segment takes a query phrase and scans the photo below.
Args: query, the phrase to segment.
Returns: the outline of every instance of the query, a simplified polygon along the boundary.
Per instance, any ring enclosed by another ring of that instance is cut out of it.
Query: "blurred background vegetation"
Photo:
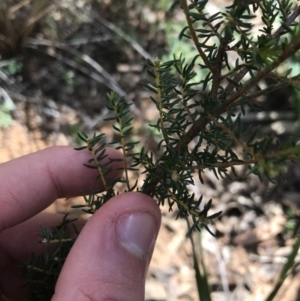
[[[62,131],[72,136],[79,130],[90,132],[99,129],[105,104],[106,93],[113,90],[133,101],[136,106],[135,115],[140,115],[143,99],[147,97],[141,82],[146,76],[145,63],[147,58],[161,57],[165,59],[172,59],[175,53],[178,57],[182,52],[187,60],[194,58],[195,50],[188,41],[180,42],[178,36],[185,24],[184,15],[177,9],[169,10],[172,4],[170,0],[157,1],[149,0],[141,2],[136,0],[65,0],[61,1],[31,0],[16,1],[12,0],[0,1],[0,127],[7,127],[15,119],[21,118],[29,128],[36,127],[40,128],[46,136],[54,131]],[[276,110],[286,108],[292,108],[299,113],[298,94],[297,90],[287,89],[280,93],[272,93],[272,107],[266,102],[262,106],[263,110]],[[232,1],[210,1],[210,11],[214,12]],[[292,67],[294,73],[300,70],[299,58],[295,57],[287,63],[286,68]],[[77,116],[71,121],[64,118],[64,110]],[[205,74],[199,67],[197,80],[204,78]],[[145,120],[145,115],[139,117]]]
[[[97,120],[93,120],[105,105],[105,96],[108,91],[115,90],[120,94],[130,98],[134,101],[140,98],[138,94],[141,90],[140,81],[144,73],[145,59],[166,51],[165,35],[164,30],[157,30],[157,25],[166,17],[163,9],[166,3],[129,1],[74,1],[70,0],[58,1],[27,0],[23,1],[0,1],[0,60],[1,112],[0,123],[2,127],[8,126],[12,118],[21,118],[20,112],[24,112],[26,116],[22,116],[26,121],[28,126],[33,123],[47,133],[56,130],[64,125],[70,128],[65,130],[90,130],[96,126]],[[56,118],[62,111],[62,105],[65,110],[70,109],[77,115],[78,120],[70,123]],[[36,110],[35,118],[29,122],[28,116],[30,109]]]

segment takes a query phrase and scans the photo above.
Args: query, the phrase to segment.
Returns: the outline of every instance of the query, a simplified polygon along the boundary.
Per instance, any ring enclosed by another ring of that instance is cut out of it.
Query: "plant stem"
[[[184,11],[188,25],[191,35],[193,41],[197,50],[203,61],[209,70],[213,73],[214,73],[214,68],[210,62],[209,61],[206,55],[203,51],[199,44],[198,38],[195,32],[192,21],[189,15],[189,11],[186,0],[180,0],[181,5]]]

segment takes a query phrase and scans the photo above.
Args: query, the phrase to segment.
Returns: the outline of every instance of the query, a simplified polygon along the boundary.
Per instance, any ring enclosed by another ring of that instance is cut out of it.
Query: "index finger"
[[[28,219],[47,207],[57,198],[80,195],[82,191],[87,194],[91,189],[95,190],[99,190],[103,189],[103,183],[96,179],[98,174],[96,170],[87,168],[82,164],[87,162],[91,157],[89,150],[75,151],[72,147],[64,146],[55,146],[35,153],[18,158],[0,165],[0,232]],[[107,156],[102,163],[107,163],[110,157],[116,159],[121,158],[121,154],[118,150],[108,148],[106,151]],[[110,166],[112,169],[108,176],[111,177],[116,177],[120,175],[120,171],[115,170],[123,166],[123,162],[112,162]]]

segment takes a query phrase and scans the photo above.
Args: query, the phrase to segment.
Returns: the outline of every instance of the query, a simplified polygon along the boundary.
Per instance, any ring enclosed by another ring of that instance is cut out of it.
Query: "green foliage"
[[[0,128],[6,128],[11,125],[12,121],[12,119],[9,113],[5,110],[2,110],[0,107]]]
[[[195,278],[198,292],[199,300],[204,301],[211,301],[211,290],[208,281],[208,275],[204,262],[204,258],[203,249],[201,243],[201,232],[199,232],[199,239],[200,243],[199,247],[200,251],[200,259],[198,259],[197,252],[196,244],[195,243],[194,238],[191,234],[189,237],[191,242],[193,253],[193,265],[195,273]],[[186,218],[189,231],[191,231],[191,227],[188,218]]]
[[[62,267],[69,252],[74,243],[75,238],[78,234],[77,230],[72,222],[74,221],[67,218],[67,215],[65,215],[60,225],[48,229],[42,226],[41,227],[41,243],[45,245],[45,254],[39,256],[32,254],[29,256],[27,261],[22,266],[25,276],[25,284],[30,288],[26,300],[38,300],[42,301],[51,299],[54,293],[54,288]],[[75,234],[72,238],[70,235],[71,231],[70,227],[72,227]]]
[[[5,128],[11,125],[12,121],[12,119],[10,113],[12,111],[15,109],[15,106],[13,102],[5,90],[0,87],[0,128]]]
[[[21,71],[22,65],[22,63],[15,59],[11,59],[9,60],[1,61],[0,66],[0,71],[12,76],[16,74]]]
[[[292,251],[289,255],[286,262],[283,267],[278,280],[273,289],[265,301],[269,301],[273,300],[282,285],[284,281],[288,276],[291,273],[299,266],[299,263],[295,263],[295,260],[297,255],[300,248],[300,239],[298,236],[295,240]]]
[[[172,59],[163,62],[159,59],[148,60],[148,79],[143,83],[151,93],[151,98],[159,114],[158,120],[150,126],[160,133],[161,139],[156,148],[162,153],[158,158],[143,146],[137,154],[134,150],[137,143],[130,138],[132,123],[129,104],[121,97],[114,92],[109,94],[107,106],[112,115],[106,122],[114,122],[113,127],[119,139],[110,143],[103,142],[104,134],[94,135],[91,139],[84,133],[78,134],[84,145],[77,150],[88,149],[92,157],[85,165],[90,168],[97,169],[106,191],[102,193],[92,191],[85,199],[84,211],[92,214],[113,196],[124,191],[138,190],[155,198],[160,206],[167,205],[170,211],[176,210],[178,218],[191,218],[192,222],[190,232],[204,228],[211,233],[209,226],[221,213],[210,214],[211,200],[202,206],[202,196],[196,196],[187,188],[194,184],[197,177],[204,183],[203,174],[207,171],[213,171],[217,179],[226,178],[236,175],[235,166],[243,165],[248,167],[248,173],[272,180],[274,176],[281,173],[281,165],[288,161],[295,161],[299,159],[299,147],[296,143],[298,138],[283,146],[273,137],[259,138],[256,129],[244,130],[241,120],[249,108],[255,109],[253,102],[256,98],[295,83],[299,80],[299,74],[291,76],[290,70],[280,71],[280,66],[300,49],[300,34],[295,20],[300,13],[300,9],[291,0],[279,1],[260,0],[236,1],[224,11],[211,15],[205,10],[208,0],[191,0],[188,5],[185,0],[179,0],[174,5],[180,6],[185,15],[187,24],[178,35],[184,44],[187,40],[193,43],[197,53],[190,61],[185,54],[175,53]],[[110,170],[112,159],[105,164],[101,163],[106,156],[104,148],[110,144],[123,153],[124,176],[118,179],[108,180],[105,176]],[[258,35],[252,37],[253,19],[259,11],[262,16],[263,26]],[[140,188],[136,179],[131,183],[131,175],[142,169],[145,177],[143,184]],[[267,78],[271,78],[276,82],[267,88],[261,88],[260,83]],[[205,77],[197,81],[197,66],[206,72]],[[236,151],[236,144],[244,151],[242,155]],[[196,267],[197,278],[204,277]],[[118,187],[117,183],[123,183],[123,190]],[[289,265],[281,278],[285,278]],[[295,256],[290,256],[290,261],[294,262]],[[281,24],[277,27],[279,17]]]

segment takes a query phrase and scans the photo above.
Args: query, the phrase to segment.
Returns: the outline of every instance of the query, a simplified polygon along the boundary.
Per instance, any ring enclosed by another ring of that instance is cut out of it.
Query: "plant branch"
[[[252,87],[256,85],[262,79],[266,77],[277,67],[284,61],[300,49],[300,37],[298,34],[283,51],[276,61],[273,62],[263,70],[258,72],[258,74],[244,86],[242,87],[234,94],[221,106],[220,111],[222,113],[228,110],[231,105],[248,91]],[[209,120],[208,116],[202,115],[192,124],[190,129],[181,138],[175,147],[174,150],[180,153],[186,149],[191,141],[201,133],[205,128]],[[150,195],[154,192],[155,188],[160,181],[160,179],[163,175],[163,171],[158,166],[156,172],[156,177],[151,179],[145,187],[143,187],[143,192]],[[185,12],[194,43],[198,50],[198,40],[193,27],[192,22],[188,13],[188,8],[185,0],[180,0],[182,6]],[[227,94],[228,96],[236,86],[230,83],[218,99],[225,99]],[[233,81],[240,82],[249,70],[245,67],[234,77]],[[292,13],[288,20],[290,25],[299,13],[299,12],[295,13]],[[297,156],[290,157],[287,160],[300,160]],[[208,68],[213,72],[215,72],[214,67],[209,63]],[[209,114],[212,115],[216,112],[216,108],[213,108]],[[258,160],[260,158],[257,154],[254,159]],[[273,36],[276,37],[278,31],[276,31]],[[251,99],[254,95],[247,96]],[[285,24],[280,27],[284,28]],[[206,55],[205,58],[207,60]]]
[[[126,146],[124,130],[123,126],[123,122],[121,116],[120,118],[119,116],[118,121],[120,128],[121,144],[123,157],[124,167],[125,175],[126,185],[128,189],[129,192],[130,190],[130,186],[128,170],[128,166],[126,158]]]
[[[222,59],[224,56],[226,52],[228,45],[229,40],[230,42],[231,36],[227,31],[225,34],[225,37],[220,40],[220,43],[218,51],[216,58],[217,65],[216,66],[215,71],[213,74],[213,79],[211,92],[211,96],[212,98],[216,98],[217,96],[219,86],[222,79],[221,73],[222,71]]]
[[[256,154],[255,159],[242,160],[240,161],[220,162],[209,164],[195,165],[182,168],[185,170],[202,170],[212,168],[225,168],[235,166],[246,165],[250,165],[258,163],[261,161],[271,158],[271,159],[276,158],[278,158],[275,156],[279,154],[273,154],[273,155],[266,157],[262,155],[257,155]],[[300,161],[300,158],[292,155],[293,156],[289,156],[286,160],[291,161]]]
[[[255,154],[253,153],[252,149],[249,148],[245,142],[237,138],[235,134],[228,128],[222,124],[217,121],[212,115],[208,114],[208,118],[218,127],[220,128],[226,133],[244,149],[252,158],[255,158]]]
[[[241,88],[224,103],[221,108],[221,112],[224,112],[228,110],[231,105],[245,93],[252,87],[255,86],[255,85],[269,74],[283,62],[288,58],[293,55],[296,51],[300,49],[300,34],[298,34],[294,39],[294,40],[290,42],[289,47],[286,47],[286,48],[281,54],[276,61],[275,61],[268,66],[268,67],[261,71],[244,86]]]
[[[290,85],[291,83],[287,81],[286,82],[274,84],[273,86],[267,88],[253,93],[245,97],[244,100],[248,101],[254,99],[255,99],[260,96],[268,94],[277,90],[280,89],[284,88]]]
[[[206,19],[205,23],[206,22],[208,26],[211,30],[218,38],[221,43],[222,37],[214,27],[212,23],[207,19],[205,15],[196,5],[195,8],[198,12],[204,19],[205,17]],[[194,0],[190,0],[190,2],[194,5],[195,5],[195,1]]]
[[[177,198],[176,194],[172,193],[169,188],[166,188],[169,193],[172,200],[174,201],[188,212],[189,212],[189,214],[197,218],[199,222],[206,225],[211,223],[210,219],[201,215],[202,214],[193,209],[189,208],[189,206],[183,201]]]
[[[224,168],[241,165],[251,165],[257,163],[257,160],[255,159],[247,159],[249,160],[239,161],[223,162],[219,162],[211,164],[204,165],[195,165],[183,168],[186,170],[202,170],[212,168]]]
[[[104,187],[104,190],[107,191],[108,191],[108,186],[104,175],[100,165],[97,159],[97,157],[95,151],[91,142],[89,141],[87,141],[88,149],[90,152],[92,156],[93,160],[95,163],[99,174]]]
[[[272,35],[271,37],[274,39],[275,39],[279,38],[281,34],[285,29],[287,26],[291,25],[294,20],[300,15],[300,6],[298,6],[295,10],[288,18],[285,23],[280,26]],[[245,66],[233,79],[234,82],[240,82],[243,78],[248,72],[248,70]],[[220,99],[225,99],[226,95],[229,95],[235,87],[234,85],[230,83],[225,89],[224,93],[220,96]],[[240,0],[242,1],[244,0]]]
[[[199,43],[198,38],[194,29],[192,21],[190,17],[189,12],[188,6],[186,0],[180,0],[181,5],[184,11],[188,25],[191,35],[193,41],[196,47],[198,52],[207,68],[213,73],[215,72],[214,68],[210,62],[209,61],[206,55],[202,49],[199,45]]]
[[[169,144],[169,140],[165,130],[164,128],[163,113],[162,94],[161,80],[160,75],[160,61],[158,58],[154,60],[155,81],[155,82],[157,90],[157,106],[159,111],[160,117],[160,125],[163,136],[167,146]]]
[[[283,31],[284,33],[285,28],[291,25],[296,18],[300,15],[300,4],[287,19],[285,23],[278,28],[272,35],[272,36],[274,39],[278,39],[280,36]]]
[[[288,85],[293,85],[300,86],[300,80],[298,80],[299,76],[297,76],[290,78],[282,77],[274,73],[270,73],[268,76],[268,78],[271,78],[285,82]]]

